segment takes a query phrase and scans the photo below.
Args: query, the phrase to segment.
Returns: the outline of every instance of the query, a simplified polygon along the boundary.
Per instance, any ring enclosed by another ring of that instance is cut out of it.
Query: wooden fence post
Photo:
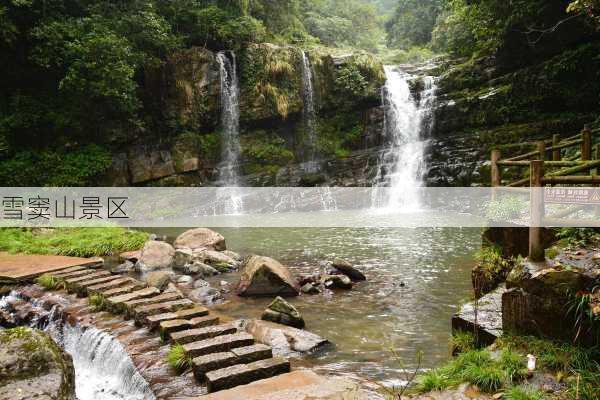
[[[501,172],[498,163],[501,157],[501,152],[497,149],[493,149],[491,153],[491,186],[496,187],[501,186]]]
[[[537,150],[539,154],[538,160],[544,160],[546,155],[546,146],[544,141],[538,141],[537,144]]]
[[[583,130],[581,134],[582,136],[581,153],[581,157],[582,161],[587,161],[591,160],[592,141],[591,140],[591,131],[587,125],[585,125]]]
[[[545,260],[545,251],[542,238],[542,223],[544,216],[544,205],[543,188],[544,164],[543,160],[532,160],[530,164],[530,211],[531,222],[529,230],[529,260],[533,262],[540,262]]]
[[[555,161],[560,161],[561,159],[561,150],[559,149],[553,149],[552,154],[552,160]],[[554,134],[552,140],[552,146],[555,147],[559,145],[560,141],[560,137],[558,134]]]

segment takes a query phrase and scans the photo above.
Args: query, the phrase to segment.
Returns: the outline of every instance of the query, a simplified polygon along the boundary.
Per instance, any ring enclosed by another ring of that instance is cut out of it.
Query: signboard
[[[557,187],[553,188],[544,188],[544,203],[565,204],[582,204],[587,205],[600,204],[600,188],[576,188]]]

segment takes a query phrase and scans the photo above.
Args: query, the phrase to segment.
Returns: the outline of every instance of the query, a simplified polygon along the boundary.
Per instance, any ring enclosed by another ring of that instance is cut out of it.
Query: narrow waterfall
[[[226,187],[219,194],[219,201],[222,205],[217,213],[222,214],[240,214],[243,209],[242,199],[236,187],[240,185],[239,168],[241,149],[239,134],[239,85],[235,52],[219,52],[216,58],[219,65],[220,77],[221,121],[221,162],[218,167],[218,185]]]
[[[48,333],[65,352],[72,356],[75,373],[75,388],[77,400],[154,400],[155,397],[149,385],[136,369],[132,361],[120,342],[107,333],[91,327],[72,326],[64,319],[58,305],[54,305],[48,312],[43,301],[32,299],[29,302],[36,315],[28,325],[32,328],[43,330]],[[12,311],[9,304],[22,299],[17,292],[13,292],[8,296],[0,299],[0,310],[10,314]]]
[[[316,161],[317,154],[316,131],[316,114],[315,110],[312,71],[307,53],[302,50],[302,67],[303,89],[303,100],[304,104],[303,111],[303,118],[305,129],[307,150],[305,154],[306,169],[310,172],[314,172],[317,168]]]
[[[385,189],[375,191],[373,202],[374,208],[384,208],[396,211],[412,211],[420,209],[419,188],[422,184],[422,178],[424,170],[424,156],[426,140],[433,126],[433,120],[431,111],[435,98],[436,87],[434,79],[430,77],[424,77],[424,88],[420,94],[420,99],[416,102],[411,93],[409,83],[415,76],[408,74],[393,66],[385,66],[386,82],[382,95],[385,110],[384,117],[384,135],[388,148],[379,156],[375,186]]]

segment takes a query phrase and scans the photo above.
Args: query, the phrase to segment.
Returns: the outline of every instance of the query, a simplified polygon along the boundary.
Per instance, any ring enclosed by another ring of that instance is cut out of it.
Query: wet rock
[[[208,282],[201,279],[199,279],[194,282],[193,287],[196,289],[203,287],[207,287],[211,285]]]
[[[198,302],[205,305],[212,305],[216,303],[221,302],[223,299],[222,295],[220,291],[212,287],[208,286],[203,286],[193,290],[189,293],[189,297],[194,301]]]
[[[174,245],[176,249],[186,248],[194,250],[199,249],[210,249],[220,251],[226,250],[226,245],[224,237],[218,233],[206,228],[196,228],[185,232],[176,238]]]
[[[353,281],[362,281],[366,280],[365,275],[360,271],[354,267],[353,267],[351,263],[343,259],[339,258],[335,258],[332,263],[332,266],[348,277]]]
[[[342,289],[347,290],[352,288],[353,286],[351,279],[345,275],[324,275],[321,279],[323,286],[328,289]]]
[[[208,264],[214,267],[218,267],[224,269],[234,269],[237,264],[236,260],[222,252],[215,251],[211,250],[206,250],[194,253],[194,259],[203,263]]]
[[[141,250],[138,250],[134,251],[124,252],[119,255],[119,261],[122,262],[129,261],[135,264],[139,259],[141,256]]]
[[[110,269],[112,273],[119,274],[127,274],[134,271],[135,269],[135,263],[129,260],[126,260],[126,261]]]
[[[277,261],[269,257],[257,256],[251,256],[246,260],[238,286],[237,291],[240,296],[271,296],[275,295],[284,296],[298,296],[300,288],[289,270]]]
[[[185,248],[175,249],[174,262],[174,267],[180,266],[184,266],[187,264],[191,263],[193,259],[193,253],[191,249]]]
[[[140,258],[137,262],[136,267],[140,272],[148,272],[160,269],[170,268],[173,263],[175,253],[175,249],[168,243],[160,241],[147,241],[142,250]]]
[[[166,271],[154,271],[156,272],[151,272],[146,275],[144,280],[148,285],[156,288],[160,290],[164,290],[171,281],[171,274]]]
[[[179,285],[188,286],[192,286],[194,282],[194,278],[188,275],[183,275],[177,279],[177,284]]]
[[[306,325],[300,312],[295,307],[285,300],[278,296],[269,305],[262,315],[261,319],[278,323],[298,328],[302,328]]]
[[[252,335],[257,342],[273,347],[274,353],[279,355],[288,354],[292,352],[314,352],[331,343],[325,339],[315,334],[308,331],[268,321],[252,319],[253,320],[245,320],[240,323],[241,328]]]
[[[0,382],[0,399],[21,400],[37,398],[42,399],[70,400],[75,399],[74,369],[71,357],[62,351],[58,345],[44,332],[25,328],[15,328],[10,330],[0,331]]]
[[[214,276],[219,274],[219,271],[212,267],[203,263],[198,261],[193,262],[185,265],[181,267],[175,267],[174,269],[187,275],[198,275],[202,277]]]
[[[222,253],[227,256],[233,259],[238,262],[241,262],[243,259],[241,255],[233,251],[229,250],[224,250]]]
[[[317,294],[321,293],[321,290],[316,286],[312,283],[308,282],[309,283],[305,283],[301,288],[302,293],[307,294]]]

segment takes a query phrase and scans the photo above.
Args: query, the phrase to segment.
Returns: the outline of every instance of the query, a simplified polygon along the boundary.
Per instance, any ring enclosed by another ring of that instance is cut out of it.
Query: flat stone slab
[[[122,308],[125,313],[126,318],[130,318],[134,315],[134,311],[136,307],[149,305],[165,302],[179,300],[183,298],[182,294],[175,292],[171,292],[169,293],[165,293],[133,300],[127,301],[122,304]]]
[[[196,305],[191,300],[187,299],[180,299],[178,300],[170,301],[162,303],[153,304],[141,306],[136,307],[133,311],[133,316],[135,320],[136,324],[141,325],[144,323],[146,317],[162,313],[169,312],[173,312],[181,309],[190,308]]]
[[[76,266],[78,267],[67,268],[67,269],[56,272],[48,273],[52,276],[57,278],[72,277],[85,274],[88,273],[94,272],[96,270],[83,266]]]
[[[249,346],[253,344],[254,340],[253,336],[246,333],[235,333],[237,334],[224,335],[201,341],[189,343],[182,346],[187,356],[192,357],[196,357],[212,353],[229,351],[234,348]]]
[[[273,356],[272,352],[272,348],[263,344],[254,344],[254,345],[232,349],[231,352],[237,356],[239,361],[237,362],[246,364],[265,359],[272,358]]]
[[[71,286],[76,285],[81,282],[85,282],[86,281],[111,275],[109,271],[103,270],[99,271],[97,271],[87,275],[71,278],[66,279],[65,282],[67,286]]]
[[[462,306],[459,312],[452,316],[452,331],[465,331],[477,334],[479,345],[486,346],[491,344],[502,335],[503,331],[502,326],[502,294],[507,291],[505,285],[502,285],[495,290],[483,296],[476,302],[471,302]]]
[[[66,289],[74,290],[78,296],[83,297],[89,294],[88,293],[87,288],[93,286],[106,283],[108,282],[112,282],[116,280],[121,279],[121,277],[117,275],[109,275],[98,278],[96,278],[89,280],[83,281],[73,284],[68,284]]]
[[[103,264],[102,258],[87,258],[45,255],[29,255],[17,254],[15,255],[4,252],[0,252],[0,280],[21,281],[31,280],[43,274],[65,270],[74,267],[93,267]]]
[[[192,363],[194,375],[198,381],[203,382],[206,378],[206,373],[211,371],[229,367],[238,364],[247,364],[266,359],[272,358],[272,349],[264,344],[259,344],[232,349],[231,351],[210,354],[194,358]]]
[[[356,384],[349,380],[341,378],[323,377],[309,370],[299,370],[261,380],[252,383],[200,397],[196,400],[282,400],[335,400],[342,399],[365,400],[367,396],[360,392]]]
[[[209,392],[215,392],[220,390],[227,389],[237,386],[247,384],[257,380],[268,378],[277,375],[290,372],[290,362],[280,357],[257,361],[249,364],[239,364],[206,373],[206,381]]]
[[[220,321],[219,317],[207,315],[208,316],[198,317],[192,318],[190,321],[194,329],[195,328],[201,328],[216,325],[218,325]]]
[[[121,277],[117,276],[117,279],[110,281],[86,287],[89,294],[99,293],[102,294],[108,290],[126,286],[135,288],[140,289],[146,287],[146,284],[142,282],[129,277]]]
[[[189,320],[177,319],[165,321],[160,322],[159,327],[159,335],[163,341],[168,341],[171,334],[177,332],[190,329],[192,328]]]
[[[237,328],[230,324],[221,324],[223,325],[210,326],[202,328],[185,330],[172,333],[169,338],[174,342],[180,344],[184,344],[201,341],[223,335],[229,335],[237,332]]]
[[[157,288],[153,287],[149,287],[137,291],[125,294],[106,298],[106,304],[108,305],[108,309],[114,313],[120,313],[125,311],[125,302],[130,301],[136,299],[144,298],[160,294],[160,292]]]
[[[122,286],[115,288],[107,290],[102,290],[101,293],[105,298],[108,298],[126,294],[140,290],[146,287],[147,285],[145,284],[141,287],[134,283],[135,284],[131,284],[124,286]]]
[[[208,316],[209,310],[204,307],[200,306],[196,306],[190,309],[180,310],[176,312],[164,313],[151,316],[148,317],[145,322],[146,326],[151,329],[155,329],[159,327],[160,323],[171,320],[194,318]],[[194,328],[199,326],[193,326]]]

